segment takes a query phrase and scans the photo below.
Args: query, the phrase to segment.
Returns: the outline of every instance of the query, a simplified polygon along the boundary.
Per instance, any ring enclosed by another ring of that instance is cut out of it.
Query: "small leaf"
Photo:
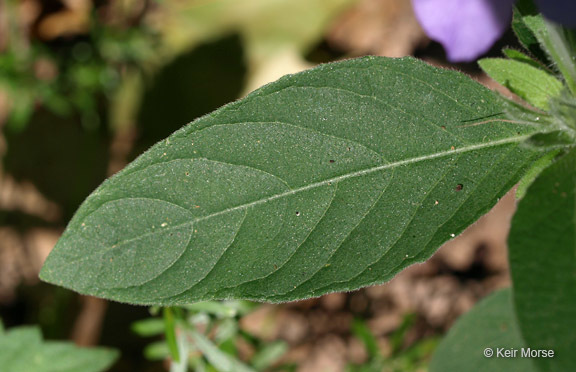
[[[177,339],[176,332],[176,324],[174,312],[172,308],[166,307],[163,312],[165,328],[166,342],[167,342],[172,360],[177,363],[180,362],[180,356]]]
[[[193,330],[189,332],[197,348],[202,352],[205,357],[218,371],[225,372],[255,372],[255,371],[231,355],[227,354],[222,351],[207,338],[200,333]]]
[[[493,79],[534,106],[547,111],[549,107],[548,103],[551,98],[559,95],[563,87],[562,83],[544,70],[537,68],[530,64],[518,61],[498,58],[486,58],[478,62],[482,69]]]
[[[542,20],[542,16],[538,14],[538,10],[531,1],[526,1],[522,0],[517,2],[513,15],[512,24],[512,28],[518,39],[524,48],[529,51],[531,55],[535,56],[539,61],[545,65],[549,65],[548,55],[543,50],[535,34],[540,29],[545,29]],[[526,21],[529,19],[536,19],[537,22]]]
[[[513,60],[515,60],[521,62],[526,63],[538,69],[544,70],[547,71],[546,67],[539,62],[533,59],[529,56],[515,49],[508,48],[504,48],[502,51],[504,55]]]
[[[434,355],[429,367],[430,372],[458,371],[477,372],[538,372],[530,358],[521,358],[521,348],[525,346],[517,325],[512,305],[512,294],[509,288],[495,293],[480,302],[471,310],[460,318],[440,344]],[[518,350],[515,357],[504,358],[497,353],[499,349],[503,352],[507,350]]]
[[[162,360],[166,359],[170,354],[170,350],[167,343],[164,341],[159,341],[148,344],[144,350],[144,354],[147,359],[155,361]]]
[[[519,204],[513,221],[509,239],[509,254],[511,273],[514,289],[514,302],[520,329],[528,347],[535,349],[552,349],[555,353],[554,358],[538,358],[534,361],[542,371],[569,371],[576,370],[576,354],[573,349],[576,344],[576,257],[575,249],[576,245],[576,151],[572,150],[544,171],[528,189],[526,195]]]
[[[257,371],[261,371],[265,370],[271,366],[287,352],[289,348],[287,343],[283,341],[274,341],[276,342],[267,343],[252,357],[251,362],[252,365]]]
[[[364,345],[367,351],[370,358],[380,358],[382,357],[380,349],[378,343],[378,341],[364,320],[360,319],[355,319],[352,325],[352,332]]]
[[[71,343],[51,341],[43,341],[39,328],[35,327],[19,327],[0,334],[0,367],[1,371],[20,372],[97,372],[106,371],[118,357],[118,353],[114,350],[103,348],[79,348]]]
[[[149,318],[151,319],[146,319],[135,322],[131,325],[131,330],[138,335],[142,337],[147,337],[160,335],[165,333],[165,324],[163,319],[157,318]]]
[[[370,57],[329,64],[295,75],[289,75],[185,127],[158,144],[99,187],[81,206],[42,268],[41,279],[84,293],[130,303],[165,305],[231,298],[276,302],[294,300],[386,282],[408,265],[426,260],[439,247],[488,211],[522,176],[531,164],[547,152],[522,144],[532,135],[546,129],[547,117],[512,104],[460,73],[438,69],[411,58],[393,59]]]

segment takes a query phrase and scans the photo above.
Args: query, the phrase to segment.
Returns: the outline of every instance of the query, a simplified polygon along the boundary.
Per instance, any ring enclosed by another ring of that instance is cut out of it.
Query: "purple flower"
[[[430,38],[439,42],[444,46],[449,60],[454,62],[471,61],[489,50],[493,43],[499,39],[510,23],[513,6],[516,0],[412,0],[416,16]],[[567,27],[576,27],[576,0],[536,0],[536,3],[543,14],[548,18]]]

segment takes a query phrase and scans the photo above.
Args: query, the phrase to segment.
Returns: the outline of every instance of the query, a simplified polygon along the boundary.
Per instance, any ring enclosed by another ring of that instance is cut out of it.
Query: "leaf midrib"
[[[512,137],[479,144],[470,145],[456,149],[421,156],[388,163],[368,168],[320,181],[304,186],[273,195],[247,203],[225,209],[179,224],[170,226],[163,229],[145,234],[142,236],[130,239],[128,240],[134,240],[146,236],[179,228],[188,225],[193,225],[199,222],[221,215],[248,208],[302,192],[327,185],[332,183],[336,184],[344,180],[369,174],[406,165],[420,162],[473,151],[480,149],[521,142],[532,136],[532,134],[522,136]],[[152,198],[140,197],[135,199],[148,199],[166,202],[164,200]],[[116,246],[125,243],[125,241],[115,243]],[[117,200],[105,202],[101,207],[106,204]],[[124,199],[132,199],[130,198],[121,198]],[[206,160],[213,161],[207,158]]]
[[[469,152],[485,148],[496,147],[502,145],[521,142],[532,136],[532,134],[520,136],[509,138],[478,144],[470,145],[452,150],[445,151],[392,162],[364,169],[323,180],[260,199],[225,209],[193,219],[184,223],[168,227],[163,230],[173,229],[190,224],[194,224],[220,215],[262,204],[278,199],[296,194],[301,192],[320,187],[333,183],[337,183],[347,179],[361,176],[377,172],[382,170],[394,168],[418,162],[440,158],[451,155]],[[165,200],[153,198],[143,198],[165,202]],[[101,207],[106,204],[118,200],[111,200],[99,206]],[[205,159],[209,161],[215,161],[210,159]],[[121,198],[125,200],[131,198]],[[172,159],[176,161],[181,159]],[[142,200],[142,197],[137,198]]]
[[[382,170],[399,167],[405,165],[438,158],[451,155],[469,152],[485,148],[494,147],[501,145],[513,143],[519,143],[532,136],[533,134],[515,137],[485,143],[472,145],[456,149],[402,160],[364,169],[328,179],[320,181],[284,192],[226,209],[194,219],[190,223],[195,223],[223,214],[237,210],[247,208],[274,200],[333,183],[337,183],[344,180],[377,172]]]
[[[142,238],[142,237],[179,228],[188,225],[193,225],[199,222],[224,214],[247,208],[299,193],[305,191],[330,184],[339,182],[350,178],[357,177],[377,172],[383,170],[428,160],[439,158],[456,154],[464,153],[486,148],[513,143],[519,143],[532,136],[532,134],[522,136],[514,137],[478,144],[470,145],[452,150],[440,152],[402,160],[360,170],[314,183],[260,199],[251,202],[228,208],[179,224],[170,226],[163,229],[148,233],[128,240],[133,240]],[[148,199],[166,202],[165,200],[152,198],[139,197],[135,199]],[[119,200],[111,200],[101,205],[98,209],[107,204]],[[115,244],[116,246],[126,243],[122,241]],[[132,198],[122,198],[123,200]],[[205,160],[214,161],[209,159]],[[77,261],[85,260],[81,259]]]

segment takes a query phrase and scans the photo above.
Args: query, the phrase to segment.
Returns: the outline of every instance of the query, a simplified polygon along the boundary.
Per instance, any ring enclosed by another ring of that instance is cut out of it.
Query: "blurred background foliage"
[[[163,338],[164,322],[156,309],[147,309],[79,296],[74,293],[38,282],[37,275],[42,263],[80,203],[101,182],[151,146],[185,124],[273,80],[323,62],[369,54],[399,57],[416,53],[436,64],[445,63],[440,49],[425,38],[414,17],[408,0],[0,0],[0,317],[8,328],[24,324],[39,324],[47,339],[71,339],[80,346],[103,345],[119,348],[122,354],[112,371],[166,371],[171,353],[169,340]],[[455,259],[453,255],[412,271],[390,285],[279,306],[249,304],[244,302],[201,304],[174,310],[180,333],[179,345],[192,371],[256,370],[312,372],[321,371],[423,371],[438,337],[459,314],[470,308],[477,298],[506,282],[506,266],[501,259],[485,261],[481,252],[498,248],[504,242],[469,239]]]

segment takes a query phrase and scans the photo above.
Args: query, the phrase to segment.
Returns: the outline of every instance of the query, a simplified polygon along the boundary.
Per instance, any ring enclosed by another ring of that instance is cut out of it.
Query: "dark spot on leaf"
[[[276,265],[274,265],[274,270],[277,270],[278,268],[278,266]]]
[[[457,191],[461,191],[463,188],[463,184],[458,184],[455,189]]]

